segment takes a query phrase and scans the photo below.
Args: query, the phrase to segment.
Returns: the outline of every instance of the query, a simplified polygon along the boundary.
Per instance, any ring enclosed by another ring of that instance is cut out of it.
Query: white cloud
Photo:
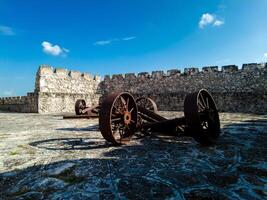
[[[201,17],[200,21],[199,22],[199,26],[200,28],[204,28],[209,25],[212,25],[217,27],[223,25],[224,23],[224,21],[222,20],[217,19],[217,16],[213,14],[208,13],[204,13]]]
[[[136,38],[135,36],[131,36],[133,37],[128,37],[122,38],[122,40],[127,41],[132,40]]]
[[[264,57],[267,58],[267,51],[265,54],[264,52]]]
[[[103,46],[111,44],[114,42],[124,41],[128,41],[132,40],[136,38],[135,36],[130,36],[132,37],[117,38],[112,39],[108,40],[103,40],[95,42],[94,45],[101,46]]]
[[[5,26],[0,25],[0,34],[7,36],[11,36],[15,35],[15,33],[13,29],[11,27]]]
[[[215,21],[213,25],[214,26],[220,26],[224,24],[224,21],[220,20],[215,20]]]
[[[49,42],[45,41],[43,41],[41,45],[42,45],[43,49],[43,53],[44,52],[50,55],[56,56],[63,55],[61,56],[66,56],[66,53],[70,52],[69,51],[68,49],[64,48],[62,48],[58,45],[54,45]]]
[[[103,41],[98,41],[93,44],[97,45],[102,46],[106,45],[111,44],[112,40],[101,40]]]
[[[69,49],[63,48],[62,48],[64,52],[69,53],[71,51]]]
[[[213,23],[214,21],[214,16],[208,13],[204,13],[206,14],[203,14],[199,22],[199,27],[202,28],[203,28],[208,25]]]

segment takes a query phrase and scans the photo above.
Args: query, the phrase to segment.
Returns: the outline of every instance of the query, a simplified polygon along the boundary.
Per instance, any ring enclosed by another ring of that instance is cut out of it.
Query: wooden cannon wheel
[[[137,106],[139,106],[151,111],[156,113],[158,111],[157,106],[155,102],[155,101],[150,98],[146,97],[141,97],[136,99]]]
[[[204,145],[210,145],[216,142],[220,134],[220,122],[217,107],[210,93],[206,89],[202,89],[197,92],[187,95],[184,102],[184,110],[186,125],[188,129],[189,134],[198,142]]]
[[[138,116],[137,106],[135,100],[131,94],[127,92],[120,93],[114,93],[110,94],[103,100],[99,114],[99,126],[102,136],[109,142],[115,145],[119,145],[127,143],[129,141],[136,130],[137,122],[137,114]]]

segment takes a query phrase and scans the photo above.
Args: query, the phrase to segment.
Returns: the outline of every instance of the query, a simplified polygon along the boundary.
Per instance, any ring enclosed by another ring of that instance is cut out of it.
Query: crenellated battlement
[[[4,97],[0,98],[0,104],[23,104],[28,100],[32,99],[35,96],[33,95],[26,95],[28,96],[24,96],[8,97]]]
[[[133,73],[119,74],[115,74],[111,76],[109,75],[105,75],[104,80],[105,81],[123,80],[127,81],[131,81],[134,79],[159,79],[166,78],[174,76],[190,76],[195,75],[193,76],[202,75],[208,73],[211,75],[211,73],[218,74],[227,74],[232,75],[230,74],[247,73],[249,70],[251,74],[252,71],[258,72],[259,70],[263,70],[267,68],[267,64],[265,63],[250,63],[246,64],[243,64],[241,69],[237,67],[239,66],[235,65],[229,65],[221,66],[221,70],[220,71],[218,66],[206,66],[199,70],[199,68],[193,67],[188,68],[184,68],[183,72],[182,73],[180,69],[175,69],[167,70],[166,72],[161,70],[159,71],[145,72]]]
[[[266,64],[248,63],[239,68],[235,65],[220,66],[220,71],[218,66],[206,66],[201,69],[195,67],[185,68],[182,73],[179,69],[173,69],[166,71],[141,72],[137,74],[133,73],[123,74],[118,74],[111,77],[107,75],[98,87],[100,87],[99,91],[103,94],[114,92],[128,91],[137,97],[140,96],[150,96],[156,101],[160,110],[181,110],[183,107],[183,102],[185,95],[191,92],[194,92],[202,88],[206,89],[212,93],[218,101],[219,109],[223,111],[254,112],[261,113],[267,110],[266,104],[267,90],[267,68]]]
[[[37,95],[34,93],[27,93],[27,96],[6,97],[4,97],[0,98],[0,106],[1,110],[11,111],[20,112],[36,112],[37,110]]]
[[[68,77],[75,79],[83,79],[83,78],[87,80],[91,79],[92,80],[99,80],[100,78],[101,77],[97,75],[93,75],[88,73],[83,73],[78,71],[65,69],[66,68],[53,68],[52,66],[44,65],[40,65],[39,70],[38,68],[37,75],[40,76],[57,76],[65,78],[69,78]]]
[[[69,70],[64,68],[54,68],[50,66],[45,65],[41,65],[36,73],[35,92],[38,96],[38,113],[61,112],[74,112],[74,107],[75,101],[80,98],[85,99],[88,105],[96,104],[98,100],[97,89],[100,82],[100,76],[90,74],[73,70]]]
[[[130,73],[122,74],[106,75],[101,82],[100,76],[98,76],[73,70],[68,70],[64,68],[56,68],[46,65],[41,65],[36,74],[35,89],[33,93],[27,93],[27,96],[9,97],[0,98],[0,108],[5,110],[21,112],[55,113],[66,112],[74,112],[74,104],[77,99],[85,99],[88,106],[97,105],[100,96],[106,93],[127,91],[131,93],[136,97],[143,96],[149,96],[155,100],[160,110],[182,110],[183,106],[183,102],[186,94],[205,88],[213,94],[220,111],[243,112],[265,113],[267,110],[267,63],[249,63],[243,64],[240,68],[236,65],[216,66],[205,66],[201,68],[192,67],[188,67],[181,70],[176,68],[165,71],[160,70],[149,72]]]
[[[87,73],[82,73],[78,71],[63,69],[65,68],[54,68],[50,66],[45,65],[41,65],[38,70],[36,74],[35,92],[60,93],[77,93],[81,94],[88,93],[92,88],[96,88],[100,81],[100,76],[94,75]]]

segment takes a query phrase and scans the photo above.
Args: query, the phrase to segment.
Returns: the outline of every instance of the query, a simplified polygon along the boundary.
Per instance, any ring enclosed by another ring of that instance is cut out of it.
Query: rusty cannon
[[[75,103],[75,115],[71,114],[69,114],[63,115],[63,119],[67,119],[86,118],[88,119],[93,118],[97,118],[99,115],[99,111],[100,107],[99,105],[97,106],[89,107],[86,105],[86,101],[83,99],[78,99]]]
[[[99,110],[101,109],[101,105],[93,106],[90,107],[86,105],[86,101],[83,99],[80,99],[76,100],[74,108],[75,108],[75,115],[63,115],[63,119],[69,119],[82,118],[86,118],[90,119],[91,118],[95,118],[99,117]],[[157,112],[157,106],[155,102],[150,98],[146,97],[140,97],[135,100],[135,101],[139,106],[144,107],[149,110],[155,112]]]
[[[157,132],[164,133],[169,133],[179,135],[184,135],[192,137],[198,142],[203,145],[210,145],[215,143],[220,134],[220,122],[217,107],[211,94],[206,89],[202,89],[198,91],[187,95],[184,101],[184,117],[171,119],[168,119],[156,113],[153,109],[154,103],[149,98],[145,98],[145,103],[138,104],[132,95],[128,92],[114,93],[107,95],[104,99],[99,110],[99,127],[102,135],[106,140],[114,145],[120,145],[125,144],[130,141],[135,132],[139,131],[145,133]]]

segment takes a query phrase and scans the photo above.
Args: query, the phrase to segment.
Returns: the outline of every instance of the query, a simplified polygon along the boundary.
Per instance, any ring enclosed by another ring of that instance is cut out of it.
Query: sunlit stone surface
[[[267,199],[267,115],[258,115],[227,113],[220,114],[222,129],[222,135],[217,144],[211,147],[202,147],[191,138],[164,137],[160,135],[144,136],[138,133],[128,146],[114,147],[107,144],[98,130],[98,120],[79,119],[71,120],[63,120],[61,116],[50,115],[0,113],[0,199],[204,199],[208,197],[212,199]],[[162,112],[165,116],[171,118],[182,115],[182,113],[172,112]]]

